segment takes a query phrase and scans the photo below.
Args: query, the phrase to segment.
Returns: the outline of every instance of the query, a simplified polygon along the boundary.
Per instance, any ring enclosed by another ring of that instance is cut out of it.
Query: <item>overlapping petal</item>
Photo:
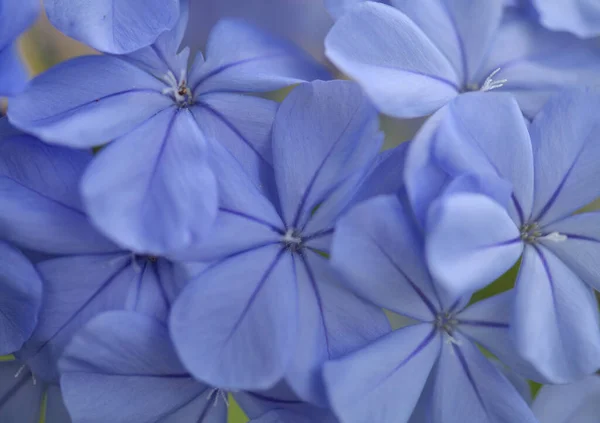
[[[2,294],[0,298],[0,355],[10,354],[21,348],[23,344],[31,335],[37,323],[38,315],[42,300],[42,280],[31,263],[22,253],[3,242],[0,242],[0,290]]]
[[[433,327],[427,323],[398,330],[362,349],[341,359],[325,363],[323,372],[324,378],[332,408],[336,414],[342,421],[350,423],[366,423],[370,422],[391,423],[402,423],[408,421],[440,352],[441,338],[437,336]]]
[[[73,339],[65,351],[60,363],[62,376],[61,381],[67,407],[76,421],[85,420],[91,422],[172,422],[185,421],[225,423],[227,414],[226,404],[213,397],[218,392],[193,379],[182,366],[172,346],[167,328],[163,323],[153,318],[132,312],[116,311],[101,314],[89,322]]]
[[[179,16],[179,0],[128,0],[124,1],[102,0],[96,1],[92,4],[75,0],[47,0],[45,4],[46,12],[51,22],[62,32],[101,51],[118,54],[128,53],[153,43],[160,34],[174,26]]]
[[[296,346],[297,321],[298,317],[297,286],[294,275],[294,259],[279,246],[267,246],[235,255],[212,266],[186,287],[174,304],[170,320],[170,327],[176,348],[184,364],[194,376],[212,385],[230,390],[251,389],[267,389],[273,386],[283,375]]]
[[[600,35],[600,7],[597,2],[590,0],[559,0],[551,2],[547,2],[542,0],[531,0],[539,14],[540,20],[544,26],[555,31],[568,31],[580,37],[587,38]]]
[[[18,361],[9,361],[7,362],[0,362],[0,420],[8,422],[39,423],[40,418],[41,408],[44,392],[44,383],[34,384],[31,372],[26,368],[21,369],[23,364]]]
[[[539,392],[532,406],[534,413],[541,423],[568,423],[572,422],[581,423],[595,423],[600,412],[600,377],[597,375],[591,375],[584,379],[573,384],[544,386]]]
[[[368,2],[354,8],[338,20],[326,38],[326,54],[341,70],[359,83],[380,110],[384,113],[397,117],[415,117],[429,114],[438,109],[458,94],[461,79],[445,56],[418,26],[403,13],[389,6],[372,2]]]
[[[16,43],[7,45],[5,48],[0,49],[0,96],[12,96],[22,91],[26,85],[28,77],[26,69],[19,56],[18,48]]]
[[[82,181],[82,193],[90,218],[105,234],[131,250],[161,255],[187,247],[195,239],[201,239],[211,228],[217,212],[217,184],[214,176],[208,165],[208,149],[203,135],[189,112],[185,110],[168,109],[158,114],[102,151],[89,167]]]

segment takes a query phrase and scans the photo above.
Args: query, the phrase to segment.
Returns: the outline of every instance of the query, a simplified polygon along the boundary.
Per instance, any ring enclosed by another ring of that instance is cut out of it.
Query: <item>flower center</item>
[[[503,87],[508,81],[508,79],[494,80],[495,75],[497,75],[501,70],[501,68],[498,68],[489,75],[481,86],[476,83],[467,84],[465,91],[469,92],[470,91],[482,91],[484,92],[489,91]]]
[[[555,242],[562,242],[567,240],[569,238],[567,236],[558,232],[552,232],[548,234],[544,234],[541,230],[540,225],[536,222],[524,224],[520,229],[520,236],[523,241],[528,244],[534,244],[541,240],[545,240]]]
[[[441,312],[436,316],[434,324],[437,330],[446,334],[452,336],[455,329],[458,324],[458,321],[453,314],[446,312]]]
[[[294,229],[288,229],[281,241],[285,248],[294,253],[300,251],[303,247],[303,240],[301,236],[300,232]]]
[[[172,71],[169,71],[162,79],[168,86],[162,90],[162,94],[171,96],[180,108],[186,108],[194,104],[193,93],[187,85],[187,72],[185,69],[181,71],[179,79],[176,78]]]

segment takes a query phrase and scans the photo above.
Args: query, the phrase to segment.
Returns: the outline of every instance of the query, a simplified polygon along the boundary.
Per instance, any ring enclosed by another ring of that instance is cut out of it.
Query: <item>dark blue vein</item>
[[[463,74],[462,77],[462,84],[465,88],[470,77],[469,72],[464,42],[460,33],[458,26],[454,17],[445,1],[441,1],[440,3],[445,10],[451,25],[457,41],[460,52],[461,62]]]
[[[164,96],[161,92],[153,89],[144,89],[141,88],[137,89],[131,89],[114,93],[112,93],[78,105],[74,107],[62,111],[54,115],[43,118],[41,118],[30,121],[32,123],[39,123],[50,120],[55,120],[64,115],[69,114],[92,104],[98,103],[102,101],[107,99],[116,97],[127,94],[139,92],[145,92],[158,94]]]
[[[355,116],[357,115],[361,107],[360,103],[353,112],[348,122],[336,140],[332,145],[315,171],[302,197],[296,212],[292,227],[296,228],[309,196],[322,170],[329,159],[332,155],[335,149],[354,121]]]
[[[569,239],[573,239],[585,241],[600,243],[600,239],[597,239],[592,237],[579,235],[561,232],[560,233],[560,234],[566,236],[568,240]]]
[[[314,273],[307,260],[304,254],[300,254],[301,261],[304,265],[306,270],[312,287],[315,294],[320,313],[320,320],[323,328],[328,359],[332,359],[330,345],[329,336],[325,319],[325,313],[324,311],[322,297],[317,285]],[[324,258],[319,256],[319,260]]]
[[[482,327],[497,328],[509,328],[509,324],[507,323],[495,322],[484,321],[459,319],[458,322],[459,325],[465,325]]]
[[[142,282],[144,274],[146,270],[148,262],[145,259],[144,262],[142,269],[139,273],[136,284],[135,292],[134,311],[137,311],[137,308],[139,303],[141,287]],[[136,260],[135,256],[132,260],[132,263]]]
[[[324,230],[316,232],[305,237],[304,238],[304,242],[325,237],[331,235],[335,232],[335,231],[334,227],[330,229]]]
[[[400,273],[405,279],[409,284],[415,293],[419,296],[431,313],[434,318],[437,316],[437,309],[428,297],[424,293],[402,270],[389,255],[377,242],[373,237],[369,236],[370,240],[392,265],[396,271]]]
[[[460,348],[456,345],[452,343],[452,347],[455,353],[456,354],[468,380],[472,387],[485,413],[488,414],[487,408],[480,393],[478,389],[475,381],[469,367],[468,366],[465,358]]]
[[[227,118],[222,114],[206,103],[201,101],[200,101],[195,104],[195,106],[205,110],[211,114],[219,120],[235,134],[246,145],[259,157],[261,161],[271,169],[273,168],[272,164],[264,157],[261,154],[256,148]],[[201,129],[201,123],[195,118],[195,120],[198,125]]]
[[[126,261],[124,265],[118,268],[90,297],[90,298],[83,303],[56,331],[54,334],[41,344],[42,345],[35,350],[34,356],[40,353],[40,351],[46,347],[48,343],[49,343],[67,326],[90,304],[103,292],[110,286],[121,272],[131,265],[131,261]]]
[[[239,211],[223,207],[219,207],[219,211],[237,216],[251,221],[262,225],[267,227],[273,231],[283,236],[285,233],[283,230],[262,219],[256,217]]]
[[[163,284],[160,273],[158,270],[158,263],[154,263],[151,265],[156,275],[156,283],[158,287],[163,301],[167,310],[170,309],[171,303],[169,299]]]
[[[279,399],[268,396],[261,394],[255,393],[257,392],[255,392],[249,391],[244,394],[254,397],[259,400],[264,401],[281,404],[292,405],[300,404],[304,404],[302,401],[298,400],[287,400]]]
[[[258,61],[281,57],[289,57],[290,55],[286,53],[277,53],[279,54],[274,54],[250,58],[241,60],[223,65],[213,70],[206,75],[197,82],[194,86],[192,90],[194,92],[204,83],[211,78],[231,68],[253,62]]]
[[[287,249],[281,248],[271,263],[266,270],[255,288],[240,315],[232,327],[231,331],[225,339],[224,343],[228,342],[232,337],[236,331],[238,327],[244,319],[257,298],[259,293],[268,279],[270,275],[281,258]]]

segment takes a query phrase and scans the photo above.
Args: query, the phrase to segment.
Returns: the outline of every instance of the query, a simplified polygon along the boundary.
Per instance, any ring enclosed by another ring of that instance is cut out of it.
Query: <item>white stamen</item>
[[[284,236],[283,241],[284,243],[289,244],[300,244],[302,241],[302,239],[296,235],[296,233],[294,229],[289,229]]]
[[[17,371],[14,376],[15,378],[19,378],[20,376],[23,372],[23,370],[27,367],[24,365],[22,365]]]
[[[508,80],[507,79],[503,79],[495,81],[493,80],[494,76],[500,72],[502,68],[498,68],[490,74],[486,79],[483,85],[480,90],[481,91],[485,92],[489,91],[503,87],[506,82],[508,82]]]
[[[213,388],[209,393],[208,398],[213,400],[213,407],[217,407],[218,402],[220,396],[228,409],[229,407],[229,402],[227,393],[223,390],[217,388]]]
[[[37,385],[37,381],[35,376],[32,372],[31,376],[32,380],[34,386]]]
[[[179,77],[179,81],[176,77],[173,72],[169,70],[161,79],[164,82],[169,85],[162,90],[162,94],[167,95],[172,95],[176,102],[182,105],[186,105],[189,103],[191,95],[190,89],[187,86],[187,69],[181,69]]]
[[[541,240],[547,240],[553,242],[563,242],[567,240],[568,238],[567,236],[558,232],[553,232],[549,234],[539,238]]]

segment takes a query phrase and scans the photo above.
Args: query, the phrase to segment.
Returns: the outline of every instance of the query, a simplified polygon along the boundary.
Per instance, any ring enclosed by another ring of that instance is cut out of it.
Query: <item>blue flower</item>
[[[42,298],[42,283],[38,274],[29,260],[20,252],[8,244],[0,241],[0,290],[2,294],[0,300],[0,356],[13,353],[22,347],[23,343],[30,337],[37,321]],[[0,142],[0,155],[3,149]]]
[[[275,119],[272,148],[274,170],[270,177],[272,189],[259,191],[227,152],[216,159],[214,166],[219,176],[221,197],[220,210],[214,230],[207,240],[189,251],[190,258],[214,262],[186,287],[175,303],[171,314],[170,325],[175,345],[186,367],[199,379],[228,390],[267,389],[284,377],[301,398],[323,405],[325,399],[318,370],[320,363],[386,331],[390,327],[381,310],[365,302],[343,288],[326,259],[336,219],[351,203],[377,191],[395,192],[401,183],[403,147],[378,157],[383,138],[378,128],[377,114],[356,84],[345,81],[319,82],[299,86],[284,100]],[[394,177],[386,178],[385,172],[391,168],[395,173]]]
[[[24,67],[20,59],[16,40],[29,26],[33,24],[39,13],[39,1],[35,0],[28,0],[18,1],[4,0],[0,7],[0,96],[11,96],[16,94],[24,88],[28,79],[27,71]]]
[[[226,423],[228,411],[228,393],[194,380],[182,366],[172,345],[166,325],[155,318],[132,312],[114,311],[104,313],[93,319],[77,333],[66,349],[60,363],[62,388],[67,408],[75,421],[86,421],[92,423],[130,423],[173,422]],[[250,417],[255,417],[272,408],[282,408],[290,411],[307,410],[318,412],[314,407],[295,401],[249,392],[235,392],[231,394]],[[268,395],[278,395],[276,390]]]
[[[532,406],[534,413],[541,423],[596,423],[600,414],[600,377],[597,375],[592,375],[576,383],[564,385],[546,386],[542,387],[537,396]]]
[[[414,206],[427,231],[427,253],[430,270],[446,291],[455,293],[476,290],[492,282],[522,257],[516,285],[512,327],[519,353],[532,363],[549,382],[562,383],[582,378],[600,368],[600,340],[598,308],[592,288],[600,288],[598,257],[600,253],[600,212],[573,214],[600,196],[600,187],[595,183],[600,177],[600,132],[596,112],[600,105],[599,91],[581,89],[564,92],[552,98],[530,124],[525,122],[514,99],[506,94],[471,94],[455,100],[415,139],[407,160],[406,183]]]
[[[503,13],[503,1],[437,0],[420,1],[401,0],[392,2],[395,7],[371,2],[367,2],[352,9],[338,20],[326,38],[326,54],[342,71],[360,83],[381,111],[394,117],[416,117],[430,114],[458,95],[467,91],[508,91],[516,96],[523,111],[528,116],[534,116],[552,92],[566,86],[598,83],[600,76],[600,52],[593,41],[585,42],[569,34],[552,32],[544,29],[523,14],[511,9]]]
[[[392,332],[342,358],[325,363],[323,375],[333,410],[343,423],[396,423],[429,421],[433,423],[461,423],[465,422],[492,423],[537,422],[531,411],[518,392],[497,367],[485,357],[476,344],[481,345],[506,363],[515,365],[521,371],[528,371],[527,366],[515,359],[508,330],[509,308],[512,292],[500,294],[467,307],[468,297],[449,296],[438,290],[428,272],[423,252],[423,238],[406,203],[395,196],[380,196],[356,207],[338,222],[332,248],[332,264],[344,274],[347,286],[360,296],[386,309],[414,319],[415,323]]]
[[[129,53],[152,44],[161,33],[174,27],[179,16],[179,0],[96,0],[89,2],[78,0],[44,0],[47,15],[52,24],[65,34],[94,48],[104,52],[118,54]]]
[[[14,359],[6,360],[1,359],[0,364],[0,421],[8,423],[36,423],[40,422],[53,423],[70,423],[71,419],[64,405],[60,388],[57,384],[50,384],[36,378],[26,364]]]
[[[256,419],[252,419],[250,423],[312,423],[316,421],[323,423],[336,423],[337,421],[334,416],[320,417],[322,416],[316,416],[309,414],[303,414],[282,409],[277,409],[275,410],[271,410]],[[320,420],[315,420],[317,418]]]
[[[43,300],[36,326],[31,336],[16,355],[30,366],[38,379],[52,382],[57,378],[56,362],[73,333],[87,321],[102,311],[127,309],[136,310],[165,319],[170,304],[179,290],[175,270],[170,262],[154,257],[138,256],[117,246],[99,234],[89,222],[82,208],[78,190],[81,174],[92,158],[90,153],[46,145],[31,136],[20,133],[9,126],[5,118],[0,123],[0,191],[2,198],[0,205],[0,239],[6,239],[26,250],[38,252],[50,256],[35,265],[43,281]],[[30,333],[37,316],[33,298],[28,306],[32,314],[26,317],[31,321],[22,327]],[[17,261],[18,255],[14,253],[9,257],[16,269],[30,274],[35,272]],[[30,280],[31,287],[22,284],[21,289],[35,295],[35,280]]]
[[[203,236],[211,227],[217,211],[217,191],[213,173],[207,164],[211,143],[222,143],[244,164],[259,185],[261,166],[269,166],[268,140],[277,103],[253,96],[244,96],[242,92],[264,92],[322,75],[322,69],[284,42],[273,39],[243,22],[232,20],[221,21],[213,30],[207,49],[207,61],[199,53],[188,71],[188,49],[176,54],[187,22],[187,14],[183,13],[177,28],[160,37],[156,44],[126,56],[87,56],[64,62],[34,79],[27,90],[11,102],[8,116],[15,125],[50,142],[77,148],[89,148],[113,140],[91,164],[82,181],[84,202],[92,220],[110,238],[132,250],[158,255],[184,248]]]
[[[556,0],[552,1],[536,0],[525,0],[527,5],[534,7],[538,14],[541,24],[550,29],[556,31],[567,31],[572,33],[579,37],[586,38],[594,37],[600,35],[600,3],[593,0]]]

